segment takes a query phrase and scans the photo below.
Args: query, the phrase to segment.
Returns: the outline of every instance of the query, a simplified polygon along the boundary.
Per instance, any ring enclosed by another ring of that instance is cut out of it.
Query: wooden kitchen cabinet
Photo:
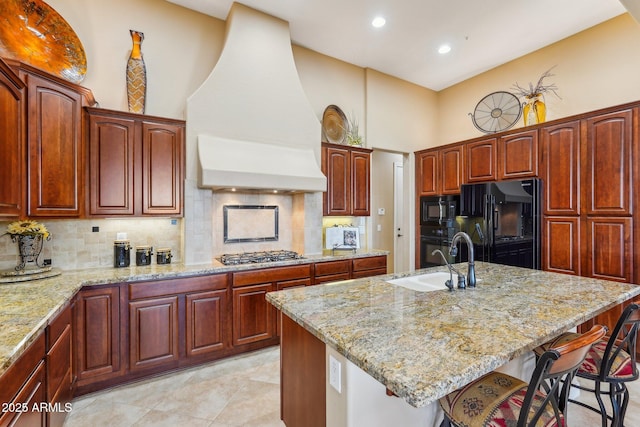
[[[379,275],[387,274],[387,256],[385,255],[360,258],[355,258],[351,260],[352,264],[352,269],[351,278],[358,278],[369,277]]]
[[[179,358],[178,342],[179,338],[178,296],[168,296],[166,297],[154,298],[129,302],[129,370],[133,372],[158,367],[168,368],[177,367]]]
[[[498,179],[501,180],[531,178],[538,176],[538,129],[516,132],[501,136],[498,142],[498,157],[499,161],[498,174]]]
[[[9,407],[19,409],[0,412],[0,427],[10,426],[33,427],[46,426],[46,411],[32,411],[33,405],[39,405],[46,402],[45,373],[45,336],[42,332],[29,346],[25,351],[0,377],[0,404],[8,403]]]
[[[277,318],[277,310],[265,300],[266,293],[291,287],[311,285],[312,269],[312,263],[292,266],[278,267],[238,272],[232,274],[233,297],[233,346],[240,346],[253,343],[262,343],[266,346],[278,343],[279,322]]]
[[[543,208],[543,214],[557,216],[580,215],[580,121],[576,120],[565,123],[542,127],[540,131],[541,149],[541,158],[540,165],[542,181],[544,188],[543,195],[544,199]]]
[[[115,215],[151,215],[174,216],[182,214],[183,196],[182,184],[184,173],[184,121],[174,120],[110,110],[86,107],[87,116],[89,163],[89,214],[94,216]]]
[[[585,243],[586,251],[584,272],[586,276],[600,279],[627,282],[633,282],[633,258],[634,249],[631,242],[633,218],[609,217],[588,217],[585,222]]]
[[[46,333],[46,400],[60,410],[47,413],[47,425],[50,427],[63,425],[67,412],[64,410],[73,398],[74,387],[72,367],[72,305],[70,304],[47,326]]]
[[[438,150],[423,151],[425,152],[416,153],[416,186],[418,197],[423,196],[427,196],[438,195],[439,189],[439,177],[438,173],[439,169],[438,164]]]
[[[314,270],[314,284],[318,284],[335,281],[346,280],[351,278],[351,260],[337,260],[335,261],[330,261],[318,263],[315,263]]]
[[[26,148],[25,143],[26,139],[25,118],[25,85],[4,61],[0,60],[0,183],[0,219],[20,218],[25,212],[26,188]]]
[[[495,181],[497,178],[498,163],[497,158],[497,138],[489,138],[475,141],[465,144],[466,150],[467,173],[466,182],[473,183]]]
[[[322,143],[322,172],[327,176],[327,190],[323,195],[323,216],[370,216],[370,156],[372,150],[368,149],[334,144]]]
[[[565,217],[557,216],[544,216],[542,226],[542,270],[575,275],[581,275],[581,270],[582,250],[580,244],[580,229],[581,221],[579,217],[575,216],[569,216]]]
[[[89,90],[37,69],[28,65],[13,61],[8,63],[26,84],[27,92],[27,157],[28,195],[27,215],[33,217],[81,217],[84,213],[84,177],[85,153],[82,134],[82,107],[96,103]]]
[[[582,124],[582,205],[584,213],[588,215],[606,215],[627,216],[632,214],[632,176],[633,112],[632,108],[620,111],[603,114],[585,119]]]
[[[444,195],[460,193],[460,188],[463,182],[464,163],[463,158],[463,145],[450,147],[440,150],[439,156],[440,158],[440,166],[441,170],[440,175],[440,193]]]
[[[442,195],[447,194],[460,194],[460,187],[463,183],[464,159],[464,151],[462,145],[435,150],[427,150],[416,154],[416,188],[418,196]]]
[[[229,308],[227,302],[227,274],[220,274],[198,277],[135,283],[129,285],[129,371],[134,375],[143,372],[157,372],[213,357],[230,348],[229,330]]]
[[[75,360],[74,367],[77,380],[76,387],[79,394],[101,388],[98,383],[105,382],[124,375],[126,364],[124,360],[124,347],[121,340],[127,327],[126,316],[121,310],[120,298],[121,294],[119,285],[83,289],[77,294],[74,333],[74,352]]]

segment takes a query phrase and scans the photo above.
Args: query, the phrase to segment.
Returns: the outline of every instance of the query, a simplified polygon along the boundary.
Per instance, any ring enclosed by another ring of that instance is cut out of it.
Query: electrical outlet
[[[341,362],[336,359],[331,355],[329,355],[329,382],[332,387],[339,393],[341,393]]]
[[[48,266],[50,266],[52,264],[52,260],[50,259],[44,259],[43,261],[43,265]]]
[[[92,226],[92,232],[99,232],[99,226]]]

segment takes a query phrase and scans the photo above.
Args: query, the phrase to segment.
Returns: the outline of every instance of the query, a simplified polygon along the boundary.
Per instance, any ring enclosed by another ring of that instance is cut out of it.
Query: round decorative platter
[[[79,83],[84,79],[87,66],[84,48],[76,34],[69,24],[50,6],[42,0],[0,0],[0,56],[20,61],[61,77],[73,83]]]
[[[44,267],[28,267],[23,270],[18,271],[12,270],[4,270],[0,271],[0,284],[22,282],[35,280],[58,276],[63,272],[59,269],[48,266]]]
[[[328,142],[336,144],[343,144],[347,133],[347,123],[346,116],[340,108],[334,105],[330,105],[326,107],[323,115],[322,126],[323,133]]]

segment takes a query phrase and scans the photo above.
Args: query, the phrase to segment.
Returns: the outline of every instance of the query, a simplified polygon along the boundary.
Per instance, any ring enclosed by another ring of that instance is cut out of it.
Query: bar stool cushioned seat
[[[529,384],[509,375],[497,372],[491,372],[466,386],[446,396],[440,400],[440,404],[449,417],[456,425],[465,426],[487,425],[494,426],[516,426]],[[557,423],[555,415],[551,407],[546,406],[537,425],[548,427],[565,425]],[[545,397],[543,393],[539,391],[535,394],[533,406],[539,407],[543,404]],[[561,412],[559,415],[562,423],[564,418]]]
[[[445,415],[441,426],[480,427],[499,427],[503,426],[524,427],[566,427],[566,416],[562,414],[568,398],[569,386],[576,371],[583,361],[592,344],[602,338],[606,332],[606,327],[597,324],[589,331],[544,352],[537,362],[530,382],[527,383],[509,375],[494,371],[443,397],[439,401]]]

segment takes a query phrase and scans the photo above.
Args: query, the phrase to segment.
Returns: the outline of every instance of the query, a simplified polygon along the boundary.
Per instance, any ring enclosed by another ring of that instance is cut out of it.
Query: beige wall
[[[546,96],[547,108],[547,121],[640,99],[640,80],[637,76],[640,69],[640,25],[627,13],[611,20],[554,44],[548,47],[510,62],[438,93],[439,126],[437,138],[428,142],[425,146],[435,146],[476,137],[482,135],[473,125],[468,115],[483,96],[495,91],[508,91],[516,82],[524,87],[530,82],[536,83],[542,73],[553,66],[553,77],[546,79],[544,83],[556,83],[561,100],[552,95]],[[515,127],[523,127],[522,117]]]
[[[91,89],[101,107],[127,111],[125,69],[132,44],[129,29],[142,31],[146,35],[141,47],[147,71],[147,114],[176,118],[184,118],[185,99],[196,89],[209,74],[216,62],[222,47],[225,25],[222,21],[164,1],[156,0],[119,0],[97,1],[75,0],[47,0],[49,4],[64,17],[78,35],[85,49],[87,58],[87,73],[82,85]]]

